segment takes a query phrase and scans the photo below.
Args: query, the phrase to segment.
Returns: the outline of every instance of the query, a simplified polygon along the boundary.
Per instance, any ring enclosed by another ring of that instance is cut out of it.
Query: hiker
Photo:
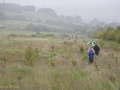
[[[89,63],[93,63],[94,57],[94,51],[92,47],[90,46],[88,53],[88,55]]]
[[[91,49],[94,53],[95,52],[92,46],[89,47],[87,52],[89,52]]]
[[[93,48],[95,52],[96,55],[98,55],[100,50],[99,46],[96,44]]]

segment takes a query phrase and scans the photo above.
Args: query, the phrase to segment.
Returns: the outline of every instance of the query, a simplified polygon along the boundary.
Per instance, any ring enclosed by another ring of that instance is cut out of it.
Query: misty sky
[[[20,4],[22,6],[31,5],[35,5],[37,9],[40,8],[51,8],[56,11],[57,15],[66,15],[73,16],[77,15],[81,16],[81,17],[83,21],[84,22],[88,22],[94,19],[95,18],[96,18],[100,21],[113,22],[120,22],[120,0],[4,0],[0,0],[0,4],[1,3],[4,1],[7,3],[13,3]]]

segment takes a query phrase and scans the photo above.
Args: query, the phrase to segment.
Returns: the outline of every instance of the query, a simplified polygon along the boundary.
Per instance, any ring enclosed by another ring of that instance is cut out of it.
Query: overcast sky
[[[77,15],[81,16],[81,17],[84,22],[88,22],[94,19],[95,18],[96,18],[100,21],[113,22],[120,22],[120,0],[4,0],[0,0],[1,4],[4,1],[7,3],[14,3],[18,4],[22,6],[27,5],[35,5],[37,9],[40,8],[51,8],[56,11],[57,15],[66,15],[73,16]]]

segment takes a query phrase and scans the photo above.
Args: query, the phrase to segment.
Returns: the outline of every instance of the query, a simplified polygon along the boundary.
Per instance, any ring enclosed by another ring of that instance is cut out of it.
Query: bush
[[[77,65],[77,62],[74,60],[71,61],[74,67],[75,66]]]
[[[50,61],[51,66],[55,66],[55,61],[53,60]]]
[[[26,60],[25,58],[26,62],[25,63],[29,66],[33,66],[34,64],[34,62],[37,56],[37,54],[36,50],[34,50],[30,45],[25,51],[25,56]]]
[[[79,52],[82,53],[84,52],[84,48],[82,44],[80,47],[80,48]]]

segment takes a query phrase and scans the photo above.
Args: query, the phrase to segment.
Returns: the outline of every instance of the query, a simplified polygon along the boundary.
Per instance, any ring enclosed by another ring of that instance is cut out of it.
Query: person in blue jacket
[[[91,46],[88,52],[88,55],[89,63],[93,63],[94,57],[94,52]]]

